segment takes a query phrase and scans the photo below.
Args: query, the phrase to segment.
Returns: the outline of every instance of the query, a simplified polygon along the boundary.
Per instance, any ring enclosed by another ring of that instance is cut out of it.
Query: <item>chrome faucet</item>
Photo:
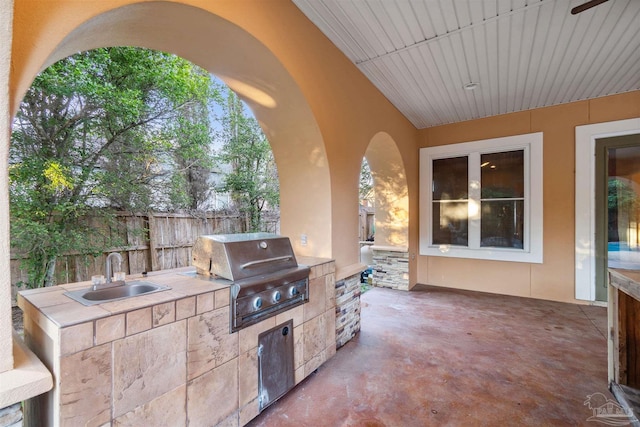
[[[122,257],[120,253],[114,252],[108,255],[106,259],[105,267],[106,283],[112,283],[113,268],[112,264],[113,260],[113,258],[116,258],[118,263],[118,268],[120,271],[122,261]]]

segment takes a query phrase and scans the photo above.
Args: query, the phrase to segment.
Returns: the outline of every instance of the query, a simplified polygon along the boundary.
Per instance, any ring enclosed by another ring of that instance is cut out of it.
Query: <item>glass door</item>
[[[596,143],[596,243],[597,260],[596,269],[596,301],[606,301],[607,272],[609,268],[633,270],[640,270],[640,134],[598,139]]]

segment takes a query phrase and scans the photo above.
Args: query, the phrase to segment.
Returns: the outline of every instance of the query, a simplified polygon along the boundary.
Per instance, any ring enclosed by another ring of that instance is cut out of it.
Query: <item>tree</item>
[[[373,176],[366,158],[363,158],[359,180],[359,197],[361,201],[365,200],[370,204],[368,205],[373,205],[374,199],[374,185]]]
[[[194,211],[203,210],[213,191],[210,179],[211,171],[214,165],[214,160],[211,142],[213,136],[210,127],[208,106],[198,103],[190,107],[189,113],[178,119],[174,138],[178,143],[175,155],[175,163],[170,190],[170,201],[169,205],[175,208],[182,208]],[[217,91],[213,91],[211,99],[216,100],[219,96]]]
[[[221,119],[222,128],[220,134],[223,145],[217,156],[219,163],[231,165],[231,170],[225,177],[220,191],[230,192],[236,207],[249,218],[250,231],[260,231],[262,227],[262,214],[266,207],[276,208],[279,203],[279,185],[276,165],[270,145],[256,119],[248,114],[239,98],[229,88],[220,88],[226,92],[225,102],[221,104],[223,113]]]
[[[10,155],[11,245],[27,257],[26,267],[29,275],[27,286],[35,287],[52,285],[57,256],[73,251],[79,253],[98,253],[115,243],[108,226],[115,210],[145,211],[150,209],[197,206],[199,193],[193,190],[202,178],[192,171],[207,168],[211,161],[209,150],[210,134],[207,109],[208,101],[214,95],[207,72],[180,58],[166,53],[131,47],[97,49],[80,53],[57,62],[38,75],[23,100],[15,120]],[[83,220],[89,212],[103,217],[104,228],[89,225]]]
[[[638,210],[640,207],[640,199],[633,186],[632,181],[618,177],[608,177],[608,193],[607,197],[608,213],[608,242],[616,242],[620,241],[620,236],[629,226],[629,221],[635,221]]]

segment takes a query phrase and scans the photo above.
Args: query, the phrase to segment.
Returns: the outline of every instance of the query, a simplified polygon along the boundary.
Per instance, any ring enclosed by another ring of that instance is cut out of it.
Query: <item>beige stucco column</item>
[[[364,155],[369,163],[374,180],[375,204],[375,245],[395,248],[406,252],[408,250],[409,238],[408,228],[409,224],[408,187],[405,167],[402,158],[401,154],[392,138],[387,133],[381,132],[373,137]]]
[[[24,344],[18,335],[13,333],[11,306],[10,248],[8,178],[8,155],[11,127],[10,100],[9,92],[10,82],[14,0],[3,0],[0,4],[0,72],[0,272],[4,272],[0,276],[0,409],[7,408],[9,416],[21,412],[20,406],[15,404],[49,390],[52,386],[52,376],[46,368]]]
[[[13,10],[13,0],[5,0],[0,3],[0,50],[0,161],[6,166],[0,167],[0,271],[5,272],[10,271],[9,264],[10,260],[9,249],[9,226],[8,177],[7,168],[10,133],[9,94],[9,83],[11,63],[11,58]],[[11,296],[10,275],[3,273],[0,277],[0,373],[13,369],[12,335]]]

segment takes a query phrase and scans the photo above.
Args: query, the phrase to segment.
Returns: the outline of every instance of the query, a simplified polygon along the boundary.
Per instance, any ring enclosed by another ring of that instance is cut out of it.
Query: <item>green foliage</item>
[[[57,62],[38,75],[23,100],[14,123],[10,156],[11,240],[13,248],[28,257],[26,264],[30,287],[51,285],[56,256],[72,251],[78,253],[97,253],[120,242],[115,241],[109,228],[115,226],[111,214],[114,210],[145,211],[151,209],[170,209],[196,206],[202,194],[190,188],[203,184],[193,179],[207,179],[208,175],[195,173],[211,166],[208,100],[217,95],[207,72],[174,55],[132,47],[98,49],[80,53]],[[101,216],[103,227],[88,226],[83,219],[88,213]]]
[[[206,201],[212,193],[213,189],[209,182],[210,172],[214,165],[214,160],[211,148],[211,133],[208,120],[208,111],[206,106],[198,104],[196,111],[191,111],[189,116],[182,117],[177,120],[173,131],[178,142],[175,158],[176,167],[172,181],[170,204],[179,209],[200,210],[202,203]],[[214,91],[212,100],[219,99],[218,92]]]
[[[222,119],[222,128],[220,135],[223,145],[216,158],[220,163],[230,165],[233,169],[225,177],[221,190],[230,192],[237,208],[248,216],[250,220],[250,231],[261,231],[262,211],[266,206],[275,207],[279,205],[279,184],[276,165],[270,145],[256,119],[252,117],[245,111],[239,98],[230,90],[221,88],[221,92],[226,90],[225,102],[221,104],[223,112]]]

